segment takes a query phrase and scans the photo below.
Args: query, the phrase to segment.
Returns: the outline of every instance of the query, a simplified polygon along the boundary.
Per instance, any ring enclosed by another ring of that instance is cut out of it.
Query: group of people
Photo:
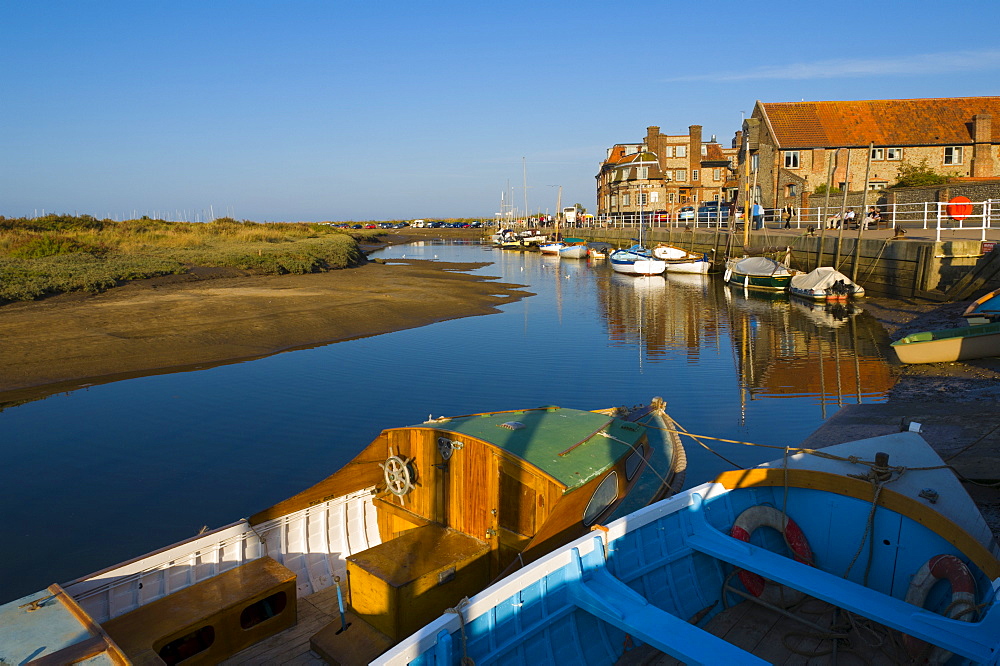
[[[877,229],[881,221],[881,214],[875,206],[869,206],[867,213],[861,222],[856,222],[857,218],[856,214],[853,208],[849,208],[842,214],[838,213],[828,219],[826,228],[831,229],[838,228],[853,229],[863,228],[867,230],[872,229]]]

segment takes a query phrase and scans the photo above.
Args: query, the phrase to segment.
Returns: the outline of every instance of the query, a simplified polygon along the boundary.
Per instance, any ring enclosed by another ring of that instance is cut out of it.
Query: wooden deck
[[[755,603],[743,602],[726,610],[712,618],[705,628],[711,633],[773,664],[787,665],[870,664],[897,664],[910,662],[889,630],[859,617],[854,618],[863,629],[851,627],[843,640],[837,641],[837,655],[833,654],[835,641],[828,636],[834,632],[829,629],[835,618],[832,607],[822,602],[811,599],[802,604],[796,615],[827,629],[822,632]],[[628,651],[615,666],[674,666],[683,663],[646,645]],[[844,612],[840,611],[838,625],[848,625]]]
[[[240,652],[222,663],[230,666],[245,665],[265,665],[284,664],[298,666],[327,664],[321,658],[310,650],[310,637],[332,622],[339,622],[336,588],[332,586],[318,593],[298,599],[298,623],[293,627]]]

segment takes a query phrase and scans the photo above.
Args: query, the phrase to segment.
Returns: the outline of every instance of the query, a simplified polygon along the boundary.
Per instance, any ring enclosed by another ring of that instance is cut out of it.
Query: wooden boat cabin
[[[297,598],[323,596],[329,609],[320,631],[310,630],[312,649],[333,662],[365,663],[439,614],[481,590],[506,571],[545,554],[605,520],[636,485],[652,452],[644,426],[617,415],[617,410],[590,411],[545,407],[533,409],[435,419],[416,426],[386,429],[342,469],[308,489],[256,515],[66,584],[63,588],[94,633],[117,645],[128,659],[142,663],[217,663],[268,637],[267,644],[281,643],[297,620]],[[26,607],[50,594],[42,592],[0,607],[21,618]],[[670,486],[663,484],[643,502],[661,498]],[[639,418],[655,410],[647,408],[628,417]],[[44,645],[26,646],[25,655]]]
[[[411,427],[387,429],[345,467],[313,487],[249,519],[252,525],[296,511],[324,498],[370,489],[380,543],[346,558],[347,590],[353,611],[393,643],[411,633],[435,615],[488,585],[519,559],[526,562],[583,533],[614,509],[638,478],[650,453],[644,427],[603,413],[549,407],[536,409],[444,418]]]

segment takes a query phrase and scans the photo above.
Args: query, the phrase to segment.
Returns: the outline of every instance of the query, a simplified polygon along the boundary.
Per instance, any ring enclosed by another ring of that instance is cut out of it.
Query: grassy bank
[[[306,273],[353,266],[364,260],[354,236],[325,224],[303,223],[259,223],[222,218],[209,223],[191,223],[146,219],[122,221],[101,220],[88,216],[50,216],[40,218],[0,219],[0,302],[35,299],[48,294],[73,291],[100,291],[129,280],[183,273],[193,266],[235,268],[265,274]]]

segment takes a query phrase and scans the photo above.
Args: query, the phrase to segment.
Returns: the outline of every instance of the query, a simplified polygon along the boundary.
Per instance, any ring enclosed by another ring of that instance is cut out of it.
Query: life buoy
[[[922,608],[931,589],[940,580],[945,579],[950,583],[952,590],[951,602],[947,610],[947,617],[972,623],[975,613],[975,582],[968,568],[958,557],[948,554],[941,554],[931,558],[921,566],[912,579],[905,598],[906,602]],[[904,637],[904,645],[912,657],[918,658],[926,651],[928,643],[908,635]],[[951,653],[941,648],[934,648],[923,663],[936,664],[945,663],[951,657]]]
[[[796,561],[813,566],[813,555],[807,539],[799,526],[785,514],[773,507],[762,505],[756,505],[745,510],[738,516],[731,529],[730,536],[748,543],[754,531],[761,527],[769,527],[781,533],[792,552]],[[798,602],[805,594],[768,581],[758,574],[741,569],[738,574],[742,583],[751,594],[775,605],[787,606]]]

